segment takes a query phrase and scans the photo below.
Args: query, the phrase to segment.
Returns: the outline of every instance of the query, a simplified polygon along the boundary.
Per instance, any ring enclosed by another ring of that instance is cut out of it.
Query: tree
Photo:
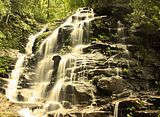
[[[143,28],[147,33],[153,32],[157,32],[160,28],[160,1],[158,0],[131,0],[130,3],[131,8],[132,6],[133,11],[132,13],[128,15],[128,19],[131,24],[132,24],[132,28],[135,29],[133,28],[139,27]]]

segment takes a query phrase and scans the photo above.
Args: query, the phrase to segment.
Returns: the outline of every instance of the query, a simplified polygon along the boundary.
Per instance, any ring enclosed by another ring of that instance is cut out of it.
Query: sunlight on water
[[[45,25],[43,29],[39,32],[34,35],[32,35],[28,38],[29,42],[27,43],[26,48],[25,47],[26,53],[27,55],[32,54],[32,48],[34,44],[36,38],[43,33],[46,29],[48,25]]]
[[[26,55],[20,54],[18,56],[18,60],[17,61],[14,69],[11,74],[11,80],[9,82],[8,86],[6,90],[6,95],[10,100],[14,100],[16,94],[18,82],[19,78],[23,71],[23,64],[25,56]]]
[[[87,68],[89,64],[94,64],[94,54],[91,55],[83,54],[83,48],[87,47],[88,42],[89,44],[90,21],[95,20],[94,16],[93,9],[87,8],[89,9],[81,8],[77,10],[75,14],[71,16],[61,25],[52,32],[41,44],[38,53],[40,57],[34,72],[36,77],[33,80],[31,88],[26,90],[30,90],[26,97],[27,99],[26,103],[44,103],[43,107],[40,109],[31,110],[28,108],[22,108],[19,112],[20,115],[24,117],[45,117],[49,113],[54,113],[54,117],[59,117],[68,113],[73,110],[79,112],[77,105],[81,102],[76,98],[80,98],[76,94],[78,91],[82,93],[86,90],[88,91],[89,99],[89,105],[85,109],[81,109],[82,117],[86,113],[94,112],[98,108],[94,108],[96,105],[95,88],[90,82],[87,78],[87,74],[88,70]],[[47,26],[40,31],[40,32],[36,34],[31,36],[28,43],[26,47],[26,54],[17,60],[17,66],[15,66],[15,70],[12,71],[14,76],[10,83],[8,87],[8,92],[15,92],[11,95],[8,97],[15,97],[16,92],[18,83],[18,79],[23,71],[23,63],[26,55],[32,54],[32,47],[37,36],[41,35],[45,31]],[[72,52],[64,55],[60,55],[60,50],[63,46],[64,36],[63,32],[66,29],[70,30],[69,37],[71,40]],[[58,56],[60,60],[59,59],[58,65],[53,57]],[[65,101],[69,106],[68,108],[62,107],[65,105]],[[68,93],[67,90],[69,90],[72,94]],[[62,47],[58,47],[61,45],[62,43]],[[80,86],[82,88],[76,88]],[[96,18],[101,18],[100,16]],[[54,67],[57,66],[57,69]],[[23,90],[25,93],[24,89]]]
[[[32,54],[32,49],[35,39],[45,31],[47,27],[47,25],[45,25],[45,27],[39,32],[34,35],[32,35],[28,38],[29,42],[27,44],[25,49],[26,51],[26,53],[24,54],[19,53],[18,56],[18,58],[14,69],[12,70],[11,75],[10,77],[12,78],[9,80],[8,86],[6,90],[6,96],[11,100],[16,100],[15,98],[17,94],[17,91],[18,81],[23,72],[25,68],[23,66],[25,59],[29,54]]]
[[[37,116],[33,116],[31,113],[31,109],[30,111],[28,108],[23,108],[19,111],[18,112],[19,114],[24,117],[35,117]]]
[[[113,117],[118,117],[118,110],[119,102],[116,102],[114,109],[114,113]]]

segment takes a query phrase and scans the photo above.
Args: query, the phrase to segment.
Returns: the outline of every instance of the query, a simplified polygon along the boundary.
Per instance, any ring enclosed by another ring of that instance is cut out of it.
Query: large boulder
[[[127,90],[131,89],[130,90],[134,88],[126,81],[120,77],[115,76],[113,77],[104,77],[100,78],[97,82],[97,88],[98,86],[101,90],[102,88],[104,92],[100,92],[103,93],[110,92],[114,93],[114,94],[123,92],[123,91]]]
[[[88,83],[79,82],[75,82],[71,84],[70,83],[63,87],[61,93],[65,95],[63,95],[61,96],[61,100],[63,100],[71,102],[73,104],[81,104],[79,103],[83,104],[88,103],[90,104],[93,97],[92,97],[96,90],[94,86]]]

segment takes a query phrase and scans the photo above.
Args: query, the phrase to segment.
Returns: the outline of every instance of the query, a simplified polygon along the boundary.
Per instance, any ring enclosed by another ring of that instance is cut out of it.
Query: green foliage
[[[134,116],[133,113],[134,109],[135,111],[135,107],[129,107],[125,110],[131,111],[127,114],[127,117],[133,117]]]
[[[2,76],[9,73],[10,72],[10,68],[9,67],[12,60],[11,58],[7,57],[0,57],[0,76]]]
[[[160,28],[160,1],[158,0],[131,0],[130,3],[131,8],[132,6],[133,11],[132,13],[128,15],[128,21],[132,24],[132,28],[135,29],[136,27],[140,27],[143,28],[144,31],[148,33],[157,32]]]
[[[0,13],[1,17],[5,16],[7,11],[7,10],[3,2],[0,0],[0,10],[1,8]]]
[[[49,36],[50,32],[44,32],[43,34],[37,37],[34,43],[34,45],[32,49],[33,53],[36,53],[38,50],[40,46],[40,45],[44,39],[48,36]]]
[[[30,33],[33,33],[33,29],[34,30],[38,28],[38,23],[54,22],[58,19],[62,19],[69,15],[73,12],[79,7],[84,6],[86,6],[87,2],[87,0],[38,0],[0,0],[0,48],[8,48],[19,49],[21,53],[22,52],[25,52],[24,47],[25,47],[28,40],[26,39],[29,37]]]

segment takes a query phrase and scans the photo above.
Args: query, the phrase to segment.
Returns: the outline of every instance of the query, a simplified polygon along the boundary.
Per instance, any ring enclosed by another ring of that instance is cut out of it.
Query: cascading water
[[[88,44],[89,40],[89,25],[90,21],[95,20],[94,16],[93,9],[87,8],[79,8],[75,14],[71,16],[61,25],[56,29],[44,40],[40,46],[39,51],[38,51],[40,60],[38,62],[35,70],[36,78],[34,78],[33,84],[29,89],[31,94],[25,97],[27,102],[43,102],[44,104],[43,109],[42,107],[43,112],[41,116],[45,113],[51,112],[55,110],[54,117],[60,117],[60,113],[64,113],[68,111],[65,110],[65,105],[68,104],[67,108],[72,109],[76,108],[75,104],[76,105],[85,101],[80,98],[77,90],[83,93],[84,90],[87,90],[89,94],[87,98],[90,102],[91,106],[88,107],[90,108],[89,112],[93,110],[93,105],[95,105],[95,95],[94,97],[95,87],[87,80],[87,68],[90,64],[94,63],[94,54],[92,55],[82,54],[82,49]],[[65,54],[60,56],[60,51],[66,38],[70,38],[70,46],[73,47],[71,53]],[[26,48],[26,56],[32,53],[31,48],[36,37],[42,33],[45,29],[30,38]],[[24,116],[24,111],[27,111],[28,115],[32,115],[39,116],[39,111],[37,114],[36,112],[31,114],[31,111],[23,108],[23,109],[19,111],[22,116]],[[18,83],[14,86],[17,87]],[[23,60],[21,65],[23,66]],[[15,80],[18,82],[18,79]],[[87,110],[83,112],[87,112]],[[77,88],[80,87],[82,88]]]
[[[35,86],[35,91],[38,99],[44,96],[45,96],[45,91],[49,84],[50,84],[52,75],[54,74],[55,76],[53,69],[54,64],[55,64],[52,58],[58,51],[59,50],[57,46],[60,42],[64,41],[63,29],[70,27],[72,31],[71,32],[70,37],[73,43],[70,45],[75,46],[84,43],[87,38],[88,38],[89,22],[93,18],[94,14],[92,9],[88,9],[84,10],[85,9],[78,9],[76,13],[67,19],[66,22],[59,27],[55,30],[54,30],[52,34],[45,39],[42,43],[40,47],[39,53],[43,56],[42,60],[38,63],[36,71],[37,75],[36,83],[37,82],[38,82],[38,86]],[[57,71],[56,82],[51,92],[48,97],[49,99],[50,100],[58,102],[56,101],[58,101],[60,92],[66,76],[66,70],[74,66],[75,59],[72,53],[68,57],[67,56],[63,56],[61,61],[60,61],[58,69],[55,71]],[[71,73],[70,79],[74,79],[71,77],[74,77],[73,73]],[[71,71],[73,72],[74,70],[72,69]],[[38,89],[41,89],[39,92]],[[86,37],[86,39],[83,38]]]
[[[11,76],[10,82],[9,80],[8,86],[6,90],[6,96],[11,100],[16,100],[17,91],[18,81],[22,73],[23,73],[24,67],[23,68],[24,61],[27,55],[33,54],[32,53],[32,47],[36,38],[40,35],[46,30],[47,26],[47,24],[40,32],[35,34],[36,35],[32,35],[28,38],[29,42],[27,44],[26,49],[25,47],[26,53],[24,54],[19,53],[18,55],[18,59],[15,66],[14,70],[12,70],[11,74],[10,78]]]
[[[17,91],[17,87],[19,78],[23,71],[23,66],[25,55],[19,53],[18,55],[18,59],[16,63],[15,67],[11,74],[11,80],[9,82],[8,86],[6,90],[6,95],[8,99],[13,100],[15,99]]]
[[[46,29],[48,25],[45,25],[43,29],[39,32],[34,35],[32,35],[28,38],[29,42],[27,43],[26,48],[25,47],[26,53],[27,55],[32,54],[32,48],[34,44],[36,38],[43,33]]]
[[[114,113],[113,117],[118,117],[118,110],[119,102],[116,102],[115,105],[114,109]]]

